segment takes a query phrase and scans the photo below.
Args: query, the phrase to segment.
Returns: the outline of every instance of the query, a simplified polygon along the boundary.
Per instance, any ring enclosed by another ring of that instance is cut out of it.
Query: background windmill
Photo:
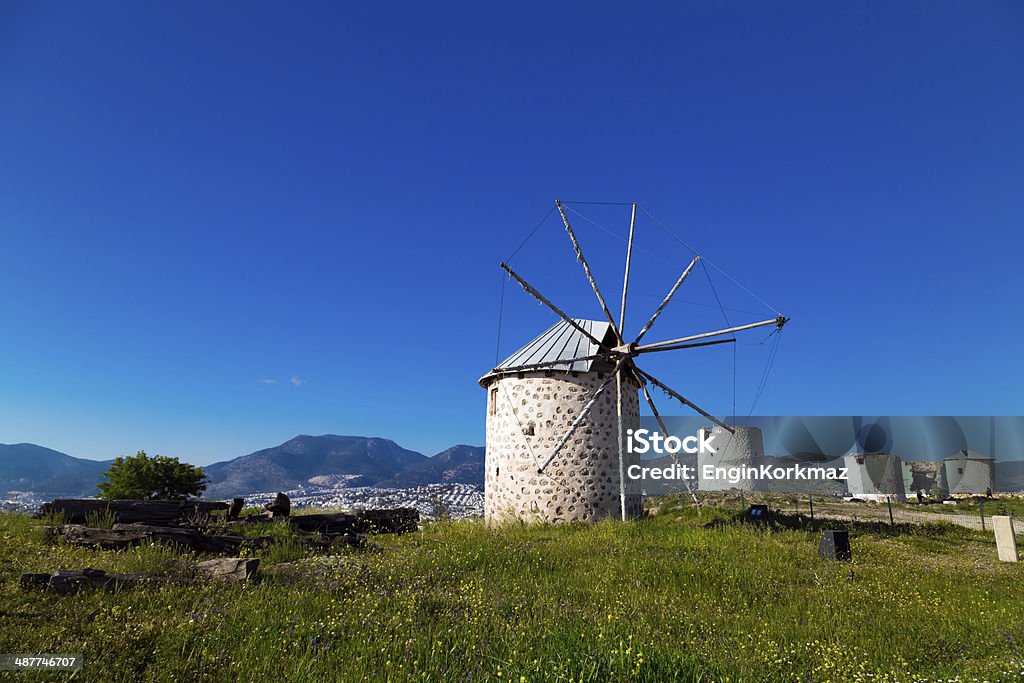
[[[554,521],[589,521],[613,515],[629,520],[641,514],[639,484],[626,476],[627,467],[640,457],[625,453],[626,430],[639,423],[639,392],[643,395],[663,434],[669,434],[647,387],[649,383],[731,433],[733,429],[637,365],[641,355],[735,342],[734,333],[774,324],[780,330],[788,319],[781,315],[757,322],[643,344],[643,340],[702,258],[696,254],[634,338],[624,335],[637,205],[632,203],[618,321],[611,313],[561,202],[554,202],[580,264],[606,320],[600,321],[572,318],[505,263],[500,266],[531,295],[558,315],[560,321],[486,374],[479,382],[488,390],[487,446],[485,484],[485,515],[490,521],[510,517]]]

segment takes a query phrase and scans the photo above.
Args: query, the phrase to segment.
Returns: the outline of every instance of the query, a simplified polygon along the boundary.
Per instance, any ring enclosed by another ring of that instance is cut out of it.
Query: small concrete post
[[[1019,554],[1017,549],[1012,517],[1008,516],[991,516],[997,546],[998,558],[1000,561],[1011,562],[1019,562]]]

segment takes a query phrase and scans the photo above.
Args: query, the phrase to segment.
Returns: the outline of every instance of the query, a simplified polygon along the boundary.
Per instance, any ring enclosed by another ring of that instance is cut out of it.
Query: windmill
[[[634,339],[623,335],[638,204],[632,206],[618,321],[614,317],[587,261],[561,201],[554,202],[576,255],[604,315],[603,321],[572,318],[505,263],[500,267],[528,293],[557,314],[560,321],[482,377],[479,383],[488,390],[487,444],[485,479],[485,514],[490,522],[510,517],[553,521],[590,521],[613,515],[625,520],[641,516],[639,488],[626,480],[627,465],[639,457],[626,454],[627,425],[639,423],[639,396],[641,392],[664,436],[669,434],[647,386],[652,385],[730,433],[735,430],[636,364],[643,355],[735,342],[734,333],[772,325],[780,330],[789,319],[781,315],[762,321],[647,343],[645,337],[702,258],[696,253]]]

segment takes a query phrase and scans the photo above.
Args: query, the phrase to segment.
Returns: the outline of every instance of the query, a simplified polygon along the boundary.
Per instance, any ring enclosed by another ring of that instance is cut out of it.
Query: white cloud
[[[262,379],[258,380],[260,383],[273,385],[278,383],[278,379],[268,378],[264,378],[266,379]]]
[[[297,387],[307,382],[307,380],[300,378],[296,376],[293,376],[289,379],[292,385]]]

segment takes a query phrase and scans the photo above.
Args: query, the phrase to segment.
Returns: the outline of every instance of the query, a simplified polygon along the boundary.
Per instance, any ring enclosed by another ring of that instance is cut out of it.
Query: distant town
[[[416,509],[423,518],[434,519],[441,517],[464,518],[479,516],[483,513],[483,492],[481,487],[471,484],[454,483],[450,484],[432,484],[407,488],[385,488],[368,486],[347,488],[342,486],[302,486],[284,491],[295,509],[338,509],[342,510],[381,509],[408,507]],[[0,511],[36,512],[42,504],[50,501],[54,497],[42,494],[11,491],[0,502]],[[274,501],[277,491],[245,493],[246,506],[261,505]]]

